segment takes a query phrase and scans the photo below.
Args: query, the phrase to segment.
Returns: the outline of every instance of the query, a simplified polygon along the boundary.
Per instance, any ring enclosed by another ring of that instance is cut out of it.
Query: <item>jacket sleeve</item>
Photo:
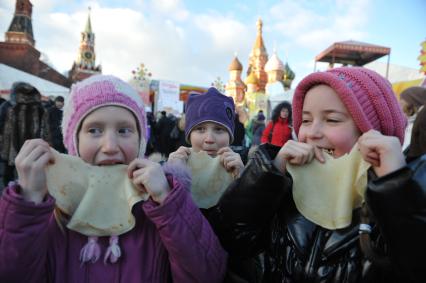
[[[272,130],[273,123],[272,121],[268,123],[268,124],[262,133],[261,139],[261,143],[263,144],[265,143],[269,143],[269,135],[271,130]]]
[[[426,154],[422,157],[410,163],[405,167],[390,174],[369,182],[369,184],[366,194],[366,201],[372,212],[382,233],[388,247],[392,264],[398,267],[399,271],[408,280],[405,282],[426,282],[426,271],[425,267],[426,257]]]
[[[247,164],[240,178],[234,181],[227,189],[215,207],[209,209],[209,220],[220,239],[222,244],[232,257],[247,258],[255,255],[265,248],[266,238],[269,234],[269,230],[270,224],[280,205],[284,199],[290,196],[290,189],[292,185],[292,178],[288,175],[282,175],[271,162],[279,151],[279,147],[268,144],[262,144],[257,150]]]
[[[18,192],[18,187],[14,186],[6,188],[0,200],[0,282],[46,282],[47,268],[48,224],[54,208],[54,200],[50,196],[41,204],[37,205],[31,202],[26,202]]]
[[[172,274],[173,282],[222,282],[225,274],[227,261],[227,255],[221,246],[208,221],[204,218],[199,209],[194,203],[189,192],[189,183],[185,180],[179,180],[186,178],[180,174],[171,175],[167,174],[172,190],[162,205],[155,204],[151,199],[143,204],[143,208],[146,214],[153,222],[156,226],[158,230],[163,243],[168,252]]]

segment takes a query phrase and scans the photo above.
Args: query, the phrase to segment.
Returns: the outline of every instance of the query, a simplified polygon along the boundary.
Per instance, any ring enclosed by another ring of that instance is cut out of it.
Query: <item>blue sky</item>
[[[411,68],[419,69],[417,58],[420,52],[420,43],[426,39],[426,0],[399,1],[395,0],[323,0],[275,1],[271,0],[253,1],[246,0],[242,1],[217,0],[213,1],[146,0],[122,0],[99,1],[73,0],[33,0],[33,27],[37,49],[61,72],[69,70],[77,55],[81,32],[84,28],[87,17],[87,7],[92,6],[92,26],[96,35],[97,62],[102,64],[104,73],[114,74],[124,79],[130,79],[132,71],[143,61],[153,74],[153,78],[170,80],[207,87],[219,75],[224,83],[229,79],[227,68],[236,51],[246,72],[248,57],[256,36],[256,21],[260,16],[264,22],[263,35],[268,54],[272,56],[274,45],[281,60],[287,61],[296,74],[295,84],[313,70],[315,56],[336,41],[355,40],[391,47],[390,63]],[[9,26],[14,10],[15,0],[0,0],[0,40],[4,40],[4,34]]]

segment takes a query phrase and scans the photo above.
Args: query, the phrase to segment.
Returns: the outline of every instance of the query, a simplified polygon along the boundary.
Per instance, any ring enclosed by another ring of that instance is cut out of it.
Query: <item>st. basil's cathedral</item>
[[[237,108],[237,112],[242,116],[254,116],[260,109],[267,113],[271,107],[270,103],[272,96],[276,95],[280,96],[279,100],[283,100],[283,94],[287,92],[291,89],[291,84],[295,76],[294,72],[289,68],[288,62],[284,64],[279,58],[275,50],[269,59],[268,54],[264,44],[262,33],[263,22],[260,18],[257,22],[257,34],[255,42],[249,57],[246,79],[243,81],[241,77],[243,71],[243,67],[236,54],[229,66],[229,80],[225,87],[226,95],[233,97],[235,103]],[[239,120],[247,120],[243,118]]]

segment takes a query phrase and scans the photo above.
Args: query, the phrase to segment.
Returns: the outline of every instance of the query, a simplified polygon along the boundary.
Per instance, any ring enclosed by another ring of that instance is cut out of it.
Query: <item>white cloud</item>
[[[43,14],[49,12],[53,9],[55,5],[55,1],[53,0],[32,0],[31,2],[33,5],[33,12],[39,14]],[[36,6],[36,10],[35,8]]]
[[[36,48],[47,55],[59,72],[69,70],[77,56],[80,40],[80,34],[86,25],[88,5],[92,7],[91,17],[93,30],[96,36],[96,44],[97,64],[101,63],[105,74],[114,74],[126,80],[131,77],[131,71],[141,63],[145,63],[155,79],[167,79],[192,84],[206,86],[218,76],[224,81],[228,80],[228,66],[236,52],[246,71],[248,58],[256,36],[256,16],[243,17],[243,15],[254,12],[246,9],[247,5],[235,2],[232,7],[240,7],[238,11],[234,9],[224,12],[207,8],[202,12],[191,12],[182,0],[132,0],[134,6],[122,5],[118,0],[111,1],[115,4],[109,7],[105,1],[93,0],[76,1],[72,0],[33,0],[33,28],[36,41]],[[369,9],[367,1],[325,0],[314,9],[310,0],[300,1],[284,0],[272,5],[268,13],[261,16],[264,21],[264,37],[267,50],[270,55],[275,41],[277,46],[278,56],[285,61],[287,56],[290,64],[299,79],[313,70],[313,57],[335,41],[348,39],[361,40],[365,35]],[[0,0],[0,33],[4,34],[10,23],[14,9],[14,1]],[[297,56],[302,63],[295,61]],[[300,60],[301,53],[304,59]]]
[[[368,3],[366,0],[358,1],[340,0],[323,2],[319,9],[317,5],[313,10],[309,1],[299,1],[297,2],[287,0],[273,6],[270,10],[271,17],[274,22],[273,26],[275,30],[291,41],[295,46],[310,49],[317,52],[327,47],[332,43],[336,41],[352,39],[357,40],[362,40],[365,36],[364,28],[367,23],[369,10]]]
[[[178,0],[152,0],[150,4],[151,4],[152,8],[153,11],[162,15],[166,17],[169,17],[179,21],[183,21],[187,19],[188,18],[190,13],[189,12],[185,7],[182,1]]]
[[[231,61],[235,50],[247,57],[255,35],[255,27],[249,29],[241,23],[231,18],[210,14],[204,14],[198,13],[191,16],[180,1],[153,1],[148,11],[128,8],[111,8],[103,6],[100,2],[90,1],[92,26],[96,36],[95,49],[97,56],[97,64],[102,63],[103,73],[114,74],[126,80],[131,77],[131,71],[141,63],[145,64],[155,79],[166,79],[186,83],[206,86],[218,76],[222,76],[222,80],[228,80],[227,66]],[[38,4],[43,6],[42,8],[34,3],[33,14],[33,26],[36,42],[36,48],[46,54],[55,67],[61,73],[70,69],[77,56],[80,40],[80,34],[84,29],[87,18],[87,5],[82,5],[81,10],[65,13],[53,11],[52,1],[46,0],[39,0]],[[6,30],[11,20],[14,8],[9,5],[3,9],[0,5],[0,12],[10,17],[1,26]],[[247,58],[239,58],[243,63]],[[164,14],[173,15],[169,17]]]

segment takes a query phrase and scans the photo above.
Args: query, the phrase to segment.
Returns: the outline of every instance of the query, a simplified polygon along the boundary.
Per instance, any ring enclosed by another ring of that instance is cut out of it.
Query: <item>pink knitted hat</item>
[[[123,107],[129,110],[133,113],[137,120],[140,133],[140,141],[139,156],[141,157],[145,154],[146,140],[146,119],[143,101],[135,89],[125,82],[113,76],[103,75],[95,75],[77,83],[72,86],[70,94],[65,102],[62,124],[62,130],[64,139],[64,143],[70,155],[78,155],[77,132],[83,119],[94,110],[101,107],[114,105]]]
[[[297,87],[293,99],[293,123],[296,134],[298,134],[302,119],[302,111],[304,98],[307,92],[313,87],[317,85],[324,84],[332,88],[337,93],[349,112],[358,128],[363,133],[371,129],[375,129],[388,136],[394,136],[398,137],[402,145],[404,138],[404,133],[407,122],[406,118],[401,109],[389,82],[374,71],[360,67],[341,67],[322,72],[313,73],[304,78]]]

